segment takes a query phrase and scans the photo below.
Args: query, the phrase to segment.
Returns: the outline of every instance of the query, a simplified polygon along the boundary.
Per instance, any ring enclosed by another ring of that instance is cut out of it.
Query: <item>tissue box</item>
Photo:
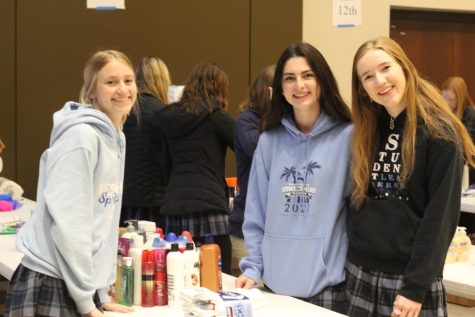
[[[217,292],[221,298],[223,302],[224,308],[225,306],[226,317],[252,317],[252,309],[251,300],[246,296],[242,294],[236,292],[226,291]]]

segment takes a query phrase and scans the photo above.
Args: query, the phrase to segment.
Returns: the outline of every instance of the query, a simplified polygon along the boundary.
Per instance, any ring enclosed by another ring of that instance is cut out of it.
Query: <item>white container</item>
[[[198,252],[194,248],[194,243],[187,243],[185,252],[183,254],[185,257],[185,288],[200,288],[200,267],[199,256]]]
[[[167,279],[168,301],[168,306],[177,308],[181,307],[180,298],[180,294],[181,290],[185,288],[185,257],[178,249],[178,244],[173,243],[169,252],[167,255]]]
[[[142,262],[143,240],[143,236],[139,235],[135,235],[132,239],[131,244],[133,246],[129,249],[128,254],[133,260],[134,276],[134,288],[133,303],[136,305],[141,305],[142,300],[141,295],[142,286],[141,288],[142,276]]]

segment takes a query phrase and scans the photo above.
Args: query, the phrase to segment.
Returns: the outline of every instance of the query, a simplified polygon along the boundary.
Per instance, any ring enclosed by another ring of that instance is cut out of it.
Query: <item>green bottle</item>
[[[132,257],[124,257],[123,260],[122,274],[121,287],[120,292],[121,290],[121,304],[128,306],[133,306],[134,282],[134,270],[132,264]]]

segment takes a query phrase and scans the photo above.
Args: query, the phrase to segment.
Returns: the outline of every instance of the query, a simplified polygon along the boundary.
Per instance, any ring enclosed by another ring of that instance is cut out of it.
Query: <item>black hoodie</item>
[[[225,161],[227,146],[234,150],[234,130],[235,122],[228,113],[217,108],[210,112],[203,108],[198,115],[194,115],[184,110],[180,103],[176,103],[167,107],[157,114],[157,119],[168,141],[170,150],[172,164],[169,181],[161,210],[161,214],[176,216],[188,215],[198,213],[228,213],[229,209],[225,178]]]
[[[405,112],[401,113],[394,122],[394,128],[390,129],[390,118],[386,111],[380,111],[380,144],[376,157],[367,198],[362,207],[355,215],[349,242],[348,260],[353,264],[377,271],[404,275],[403,286],[399,294],[416,302],[423,302],[426,295],[435,279],[442,276],[446,253],[455,231],[459,219],[463,162],[458,146],[453,142],[432,138],[426,134],[421,126],[417,129],[414,168],[406,186],[399,184],[398,172],[401,162],[400,158],[405,116]]]

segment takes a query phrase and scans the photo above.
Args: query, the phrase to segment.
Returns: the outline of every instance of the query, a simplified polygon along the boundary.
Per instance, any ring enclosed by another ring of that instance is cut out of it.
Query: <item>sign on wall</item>
[[[89,9],[106,10],[125,9],[125,0],[87,0],[87,8]]]
[[[361,17],[362,13],[361,6],[361,0],[333,0],[333,24],[338,27],[353,27],[357,25],[361,25]]]

